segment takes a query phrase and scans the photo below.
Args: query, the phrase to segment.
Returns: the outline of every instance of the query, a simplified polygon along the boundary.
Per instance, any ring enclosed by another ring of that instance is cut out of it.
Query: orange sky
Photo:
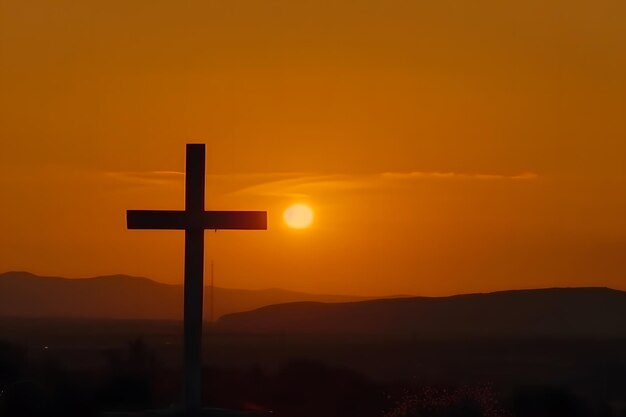
[[[525,287],[600,285],[626,289],[626,29],[624,0],[430,1],[317,0],[137,1],[0,0],[0,271],[19,270],[74,277],[116,273],[141,275],[172,283],[181,281],[183,232],[125,230],[125,209],[182,209],[183,200],[184,143],[204,141],[208,149],[207,207],[219,209],[268,209],[270,231],[207,233],[208,257],[214,257],[220,286],[242,288],[278,287],[302,291],[365,294],[411,293],[433,295]],[[282,225],[282,210],[292,202],[307,202],[317,211],[314,227],[299,232]]]

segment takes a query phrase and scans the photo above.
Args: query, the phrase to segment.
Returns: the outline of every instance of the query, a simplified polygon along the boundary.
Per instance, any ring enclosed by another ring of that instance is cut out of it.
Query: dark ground
[[[380,338],[345,335],[340,338],[276,335],[212,334],[208,328],[205,340],[205,402],[213,406],[264,412],[287,417],[439,417],[508,416],[529,417],[626,416],[626,340],[577,339],[543,340],[420,340],[416,338]],[[0,327],[0,416],[95,416],[98,410],[134,410],[169,407],[178,400],[181,324],[176,322],[1,319]]]

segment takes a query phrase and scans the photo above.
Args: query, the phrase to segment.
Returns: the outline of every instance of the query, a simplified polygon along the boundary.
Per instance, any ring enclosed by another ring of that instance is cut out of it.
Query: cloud
[[[307,172],[277,172],[255,173],[211,174],[206,177],[207,187],[214,193],[225,195],[247,195],[286,198],[305,198],[323,193],[353,192],[363,190],[385,190],[403,188],[409,188],[418,182],[427,181],[478,181],[509,182],[531,181],[540,178],[536,173],[528,172],[512,175],[476,173],[436,172],[408,171],[410,172],[389,172],[366,174],[318,174]],[[40,167],[36,170],[12,170],[5,166],[0,168],[0,184],[40,184],[66,186],[92,187],[97,184],[97,189],[144,188],[171,187],[182,188],[184,184],[184,172],[174,171],[103,171],[80,170],[64,167],[52,166]]]
[[[184,173],[176,171],[123,171],[121,172],[108,172],[103,175],[108,178],[121,182],[137,184],[159,184],[177,182],[184,180]]]
[[[533,180],[538,178],[537,174],[530,172],[526,172],[514,175],[490,174],[476,174],[449,172],[425,172],[414,171],[410,172],[387,172],[380,174],[381,178],[389,180],[415,180],[426,179],[457,180]]]
[[[317,187],[336,187],[340,184],[342,180],[340,176],[328,175],[301,175],[293,176],[273,181],[258,183],[235,191],[234,194],[247,194],[267,196],[300,197],[305,197],[308,193],[305,191]]]
[[[207,187],[222,193],[245,193],[249,189],[249,194],[270,194],[269,188],[265,190],[265,186],[282,188],[295,186],[302,182],[307,182],[311,174],[298,172],[286,173],[245,173],[223,174],[209,174],[206,178]],[[183,186],[185,176],[184,172],[172,171],[116,171],[103,173],[103,177],[106,181],[132,187],[139,186],[143,187],[170,186]],[[258,187],[257,192],[251,192]]]
[[[322,191],[344,191],[409,186],[419,181],[531,181],[540,178],[536,173],[528,172],[513,175],[493,174],[486,174],[480,173],[476,174],[447,172],[427,172],[414,171],[410,172],[386,172],[378,174],[371,174],[351,175],[345,174],[323,175],[304,175],[294,176],[274,181],[260,183],[240,189],[235,193],[269,196],[296,197],[305,197],[312,193]]]

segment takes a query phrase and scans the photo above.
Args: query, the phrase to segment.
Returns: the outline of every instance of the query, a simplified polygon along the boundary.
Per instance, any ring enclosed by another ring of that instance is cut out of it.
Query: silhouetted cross
[[[204,229],[228,229],[261,230],[267,229],[267,214],[263,211],[205,211],[205,144],[187,144],[186,150],[185,211],[143,210],[127,210],[127,225],[129,229],[170,229],[185,230],[184,295],[184,408],[191,413],[201,408],[201,355],[204,255]]]

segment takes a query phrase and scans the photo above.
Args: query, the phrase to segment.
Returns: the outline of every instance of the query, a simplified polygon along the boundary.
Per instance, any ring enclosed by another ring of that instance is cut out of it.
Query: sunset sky
[[[125,209],[183,209],[184,143],[207,143],[207,208],[269,211],[269,231],[207,232],[207,259],[215,259],[218,286],[237,288],[279,288],[320,293],[437,295],[519,288],[562,286],[608,286],[626,290],[626,4],[625,0],[445,0],[441,1],[293,0],[166,1],[162,0],[0,0],[0,271],[27,270],[39,274],[78,277],[120,273],[145,276],[167,283],[182,282],[183,232],[126,230]],[[282,220],[284,209],[295,203],[307,203],[316,213],[311,228],[289,229]]]

